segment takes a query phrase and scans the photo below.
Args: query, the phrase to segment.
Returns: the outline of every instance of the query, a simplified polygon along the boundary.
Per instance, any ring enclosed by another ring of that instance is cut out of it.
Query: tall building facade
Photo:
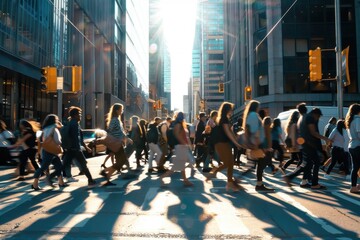
[[[150,84],[149,95],[151,100],[157,101],[164,97],[164,53],[165,49],[164,30],[163,18],[161,14],[161,0],[149,0],[149,26],[149,52],[150,50],[149,59],[149,80]],[[152,113],[152,117],[158,115],[159,109],[154,109]]]
[[[126,75],[127,84],[126,89],[127,93],[125,118],[127,119],[134,115],[145,119],[149,119],[149,110],[150,110],[148,101],[149,97],[149,39],[149,0],[144,0],[140,1],[134,0],[127,0],[126,5],[126,68],[127,66]]]
[[[198,21],[195,33],[195,41],[200,41],[200,45],[194,44],[193,58],[197,59],[196,55],[202,60],[199,67],[200,75],[200,96],[205,101],[206,111],[218,108],[224,99],[224,94],[219,91],[219,83],[224,81],[224,44],[223,40],[224,36],[224,27],[223,0],[210,0],[206,1],[198,1]],[[196,62],[193,62],[193,73],[196,72],[195,67]]]
[[[147,1],[107,0],[102,1],[70,0],[42,1],[34,0],[0,1],[0,96],[2,100],[0,104],[0,118],[4,119],[11,128],[15,129],[18,121],[23,118],[27,118],[42,121],[47,114],[54,113],[60,115],[66,120],[68,107],[72,105],[79,106],[83,109],[83,116],[82,125],[86,128],[105,127],[105,116],[112,104],[121,103],[125,105],[128,101],[128,92],[132,93],[140,90],[140,97],[145,106],[142,111],[146,110],[149,86],[148,81],[148,17],[144,21],[143,16],[148,16],[148,8]],[[41,91],[40,86],[41,68],[48,66],[57,67],[57,76],[62,76],[64,81],[61,93]],[[73,65],[82,66],[82,89],[77,92],[71,92],[71,69]],[[125,108],[125,114],[134,112],[134,108]],[[147,117],[146,113],[140,117]]]
[[[252,87],[252,98],[260,101],[262,106],[270,116],[276,116],[280,112],[295,107],[298,102],[305,102],[309,105],[326,106],[337,105],[337,93],[336,82],[332,79],[336,77],[336,60],[335,49],[336,45],[335,32],[335,11],[334,2],[324,1],[300,1],[296,2],[285,0],[272,1],[270,5],[265,1],[234,1],[226,0],[224,5],[225,11],[225,32],[230,33],[225,39],[225,69],[225,78],[229,83],[225,91],[225,98],[235,102],[237,107],[236,113],[240,113],[244,107],[244,90],[247,85]],[[359,2],[350,0],[341,1],[340,8],[342,49],[350,46],[349,65],[351,84],[343,89],[344,94],[343,105],[348,107],[351,103],[360,101],[359,88],[359,64],[357,60],[359,53],[359,44],[357,40],[360,32],[360,21],[354,17],[359,14]],[[330,80],[315,82],[309,80],[309,58],[308,51],[318,47],[322,48],[322,78]]]

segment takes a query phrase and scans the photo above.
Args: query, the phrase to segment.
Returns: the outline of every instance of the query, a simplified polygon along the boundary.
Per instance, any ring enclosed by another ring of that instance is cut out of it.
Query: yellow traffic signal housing
[[[219,83],[218,87],[219,85],[219,91],[218,89],[219,93],[224,93],[224,83]]]
[[[309,50],[309,68],[310,74],[309,72],[310,77],[310,81],[318,81],[322,80],[322,65],[321,54],[321,50],[319,47],[314,50]]]
[[[252,88],[250,86],[246,86],[245,89],[244,93],[244,97],[245,101],[253,99],[252,98]]]
[[[72,90],[73,92],[77,92],[82,90],[82,66],[72,66]]]
[[[40,87],[41,91],[54,92],[58,91],[57,90],[57,68],[55,67],[43,67],[41,70],[41,75],[42,75],[40,79]]]

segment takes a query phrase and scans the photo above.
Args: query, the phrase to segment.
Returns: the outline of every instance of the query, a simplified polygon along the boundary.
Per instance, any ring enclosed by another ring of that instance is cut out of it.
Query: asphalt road
[[[80,181],[65,188],[51,188],[40,182],[44,190],[36,192],[30,189],[32,181],[30,174],[25,182],[15,182],[13,174],[14,168],[0,167],[0,239],[7,239],[297,239],[358,239],[360,235],[360,195],[349,194],[349,181],[334,171],[332,180],[319,179],[328,189],[324,191],[313,191],[295,186],[289,189],[283,181],[281,174],[272,175],[270,169],[266,169],[265,184],[276,189],[274,193],[261,193],[255,191],[256,176],[254,171],[245,166],[235,168],[235,176],[240,177],[243,190],[235,193],[229,193],[225,191],[226,179],[225,172],[217,174],[217,178],[209,182],[204,182],[206,175],[198,169],[187,169],[190,181],[194,183],[194,187],[184,187],[178,173],[174,174],[165,186],[161,186],[157,172],[148,175],[146,166],[130,175],[116,174],[112,179],[116,186],[105,187],[103,178],[99,176],[100,166],[105,156],[88,158],[88,165],[93,176],[99,184],[94,188],[88,189],[86,176],[76,176]],[[76,175],[79,171],[75,166],[72,171]],[[133,158],[130,165],[135,166]],[[293,181],[298,184],[300,179]],[[287,170],[292,170],[294,165]]]

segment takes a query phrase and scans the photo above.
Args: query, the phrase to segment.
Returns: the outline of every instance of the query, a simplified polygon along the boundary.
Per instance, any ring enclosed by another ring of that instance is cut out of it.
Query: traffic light
[[[219,91],[218,89],[219,93],[224,93],[224,83],[219,83],[218,87],[219,85]]]
[[[73,92],[77,92],[82,90],[82,66],[72,66],[72,90]]]
[[[250,86],[246,86],[245,88],[244,97],[245,101],[253,99],[252,98],[252,88]]]
[[[345,87],[346,86],[350,85],[350,78],[348,62],[349,48],[349,46],[343,50],[342,53],[342,79]]]
[[[55,91],[56,93],[57,89],[57,68],[55,67],[43,67],[41,70],[41,75],[42,75],[40,79],[40,87],[41,91],[53,92]]]
[[[321,50],[319,47],[314,50],[309,50],[309,59],[310,81],[320,81],[322,78],[322,67],[321,54]]]

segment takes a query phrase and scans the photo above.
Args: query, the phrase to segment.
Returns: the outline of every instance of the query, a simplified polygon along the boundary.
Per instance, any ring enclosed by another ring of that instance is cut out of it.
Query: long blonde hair
[[[120,123],[121,122],[121,118],[120,120],[121,114],[118,114],[117,111],[121,109],[122,110],[124,109],[122,104],[118,103],[113,104],[110,108],[110,109],[106,119],[106,128],[108,128],[110,124],[111,119],[115,117],[119,118]]]

